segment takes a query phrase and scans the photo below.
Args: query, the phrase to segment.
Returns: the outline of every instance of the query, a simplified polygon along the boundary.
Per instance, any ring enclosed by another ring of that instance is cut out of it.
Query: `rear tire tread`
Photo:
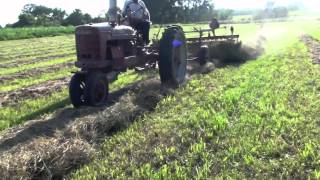
[[[172,42],[176,39],[174,39],[176,34],[178,34],[182,38],[178,40],[183,41],[184,51],[186,57],[186,41],[185,36],[183,30],[180,26],[173,25],[167,27],[164,32],[161,40],[160,41],[160,48],[159,52],[160,56],[159,61],[159,71],[161,82],[165,84],[169,84],[171,83],[175,85],[181,84],[183,82],[178,82],[178,81],[174,76],[172,67],[173,59],[172,57],[173,53],[173,47]]]

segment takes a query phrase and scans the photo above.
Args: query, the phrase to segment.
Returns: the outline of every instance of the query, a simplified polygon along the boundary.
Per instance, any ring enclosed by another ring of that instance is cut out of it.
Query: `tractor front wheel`
[[[102,73],[98,73],[94,72],[96,73],[89,73],[86,78],[86,87],[84,92],[85,98],[90,106],[100,106],[104,105],[107,101],[109,93],[109,89],[107,77]]]
[[[183,30],[180,26],[168,26],[165,30],[160,41],[160,45],[159,54],[160,55],[159,62],[159,67],[161,82],[167,84],[179,85],[185,81],[186,74],[187,68],[187,54],[186,39]]]
[[[71,102],[75,108],[77,108],[86,105],[86,101],[84,95],[84,91],[86,86],[85,81],[85,75],[83,74],[75,74],[72,78],[69,85],[69,95]]]

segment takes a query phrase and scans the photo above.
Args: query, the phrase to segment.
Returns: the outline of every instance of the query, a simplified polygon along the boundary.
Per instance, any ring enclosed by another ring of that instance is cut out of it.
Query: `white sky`
[[[0,25],[4,26],[4,25],[8,23],[12,23],[16,22],[19,14],[24,5],[32,3],[39,5],[44,5],[53,8],[57,7],[63,9],[67,11],[67,13],[71,13],[75,8],[81,9],[83,12],[91,14],[93,16],[97,16],[104,13],[108,8],[108,0],[3,0],[0,7]],[[263,8],[267,1],[268,0],[212,0],[215,4],[216,9],[217,8],[244,9],[247,8]],[[317,8],[320,9],[320,0],[305,0],[304,3],[308,6],[315,9]],[[274,0],[279,4],[288,4],[297,0]],[[122,7],[124,0],[118,0],[118,6]]]

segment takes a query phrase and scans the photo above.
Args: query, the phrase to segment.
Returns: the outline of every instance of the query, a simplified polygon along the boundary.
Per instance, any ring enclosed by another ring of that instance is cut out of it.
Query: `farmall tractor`
[[[163,84],[169,84],[178,85],[184,82],[186,77],[188,60],[198,60],[200,64],[204,64],[208,55],[208,47],[211,43],[226,42],[237,43],[239,35],[221,36],[211,36],[209,33],[215,30],[211,28],[206,30],[196,29],[190,32],[184,32],[181,26],[175,25],[166,26],[163,31],[161,39],[156,36],[151,45],[145,45],[140,34],[131,27],[127,25],[123,25],[123,22],[131,17],[125,17],[124,21],[119,19],[116,0],[110,0],[109,18],[109,22],[103,23],[83,25],[76,28],[76,40],[77,60],[75,64],[80,70],[73,75],[69,87],[69,93],[71,101],[74,107],[89,106],[100,106],[105,104],[108,98],[109,92],[109,84],[117,79],[117,76],[128,69],[134,69],[137,67],[155,67],[159,69],[160,79]],[[186,39],[185,33],[194,33],[199,32],[199,37]],[[195,47],[192,53],[188,52],[188,45]],[[208,32],[208,36],[204,37],[205,32]]]

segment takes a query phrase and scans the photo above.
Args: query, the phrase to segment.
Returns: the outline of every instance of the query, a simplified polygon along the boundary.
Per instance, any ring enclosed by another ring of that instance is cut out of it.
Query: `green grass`
[[[74,44],[74,36],[73,34],[71,35],[67,35],[51,37],[34,38],[30,39],[14,40],[4,41],[0,41],[0,52],[6,51],[4,52],[10,52],[17,53],[21,51],[28,51],[33,49],[37,49],[46,48],[53,45],[59,44],[63,44],[67,43],[70,44]],[[30,47],[28,48],[25,47]]]
[[[318,11],[314,11],[310,10],[312,11],[308,10],[310,11],[306,10],[297,10],[295,11],[290,11],[289,13],[289,17],[320,17],[320,12]]]
[[[1,41],[0,42],[0,66],[10,65],[10,63],[14,63],[19,64],[23,63],[37,59],[43,59],[43,61],[52,59],[57,56],[62,57],[66,55],[70,55],[71,53],[75,53],[74,36],[67,35],[65,36],[50,37],[42,38],[37,38],[25,40]]]
[[[320,24],[317,29],[311,32],[310,35],[316,39],[318,39],[320,42]]]
[[[70,34],[74,33],[74,30],[75,28],[71,26],[67,27],[42,27],[22,28],[6,28],[0,29],[0,41],[10,40],[25,39],[43,37],[52,36],[56,36],[66,34]]]
[[[64,107],[69,104],[70,104],[70,102],[68,98],[68,91],[65,89],[60,92],[56,92],[51,95],[47,97],[43,97],[35,99],[29,99],[25,101],[19,103],[14,106],[4,107],[3,106],[0,110],[0,131],[13,126],[13,125],[17,125],[26,121],[37,117],[44,114],[52,112],[57,109],[60,108]]]
[[[31,77],[23,79],[13,79],[15,80],[8,82],[3,83],[5,84],[1,84],[0,91],[1,92],[6,92],[13,91],[18,89],[23,88],[34,85],[41,84],[41,83],[62,78],[71,76],[72,75],[71,72],[77,70],[77,68],[72,68],[68,69],[62,68],[64,69],[54,72],[41,74],[38,76]]]
[[[27,51],[21,52],[19,51],[15,52],[11,52],[6,54],[2,54],[0,58],[0,63],[2,64],[14,61],[26,61],[31,60],[37,58],[44,58],[52,56],[61,55],[69,53],[74,53],[75,55],[75,49],[74,45],[67,45],[65,46],[59,46],[46,48],[40,49],[42,48],[28,50],[30,51],[28,53]]]
[[[19,72],[26,71],[32,69],[46,67],[59,64],[63,64],[63,63],[75,61],[76,57],[74,56],[70,56],[68,57],[56,59],[52,59],[47,61],[38,62],[38,63],[24,65],[16,67],[10,68],[0,68],[0,75],[8,75],[13,74]]]
[[[320,107],[320,70],[318,66],[313,65],[308,55],[306,46],[298,41],[299,30],[290,31],[290,25],[286,30],[278,35],[273,35],[267,47],[267,53],[255,61],[251,61],[239,67],[228,67],[217,70],[207,75],[195,78],[173,96],[168,97],[158,104],[156,111],[142,117],[129,128],[118,133],[106,140],[95,161],[84,167],[73,175],[74,179],[204,179],[263,179],[298,178],[306,179],[311,178],[320,179],[320,147],[319,143],[320,125],[319,117]],[[278,41],[279,37],[283,38]]]

